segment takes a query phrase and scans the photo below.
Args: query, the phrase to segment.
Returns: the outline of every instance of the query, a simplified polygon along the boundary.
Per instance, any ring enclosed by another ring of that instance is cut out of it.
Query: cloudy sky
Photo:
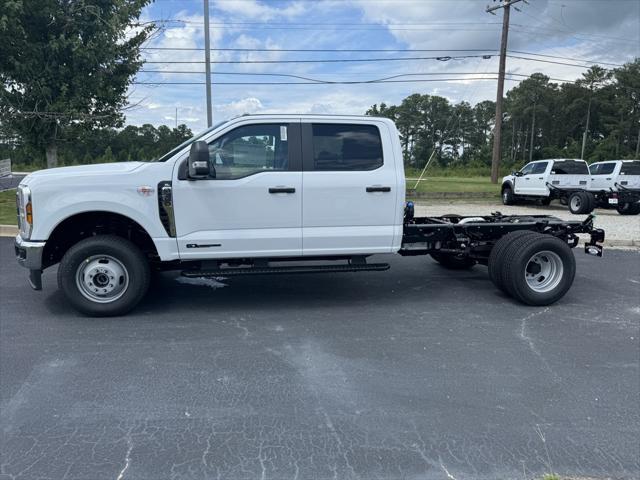
[[[486,4],[497,4],[492,0],[210,0],[213,85],[212,90],[214,123],[245,113],[329,113],[362,114],[374,103],[394,104],[413,93],[438,94],[456,102],[464,100],[473,104],[486,99],[495,99],[495,94],[502,12],[492,15],[485,12]],[[512,57],[507,59],[507,71],[514,80],[539,71],[557,80],[574,80],[581,75],[589,61],[611,68],[640,56],[640,0],[529,0],[517,3],[512,11],[508,47]],[[174,125],[177,108],[178,121],[197,131],[206,127],[203,4],[202,0],[157,0],[143,12],[143,21],[159,21],[163,28],[145,46],[144,57],[147,61],[128,93],[133,106],[127,113],[127,123],[139,125],[145,123]],[[390,77],[395,82],[368,84],[311,84],[309,79],[340,82],[372,80]],[[335,60],[369,59],[359,62],[221,63],[220,62]],[[233,83],[304,82],[300,85],[233,85]],[[398,51],[339,52],[334,50],[392,50]],[[518,81],[506,81],[506,89],[516,86]],[[282,52],[287,49],[328,51]],[[303,79],[272,74],[295,75]]]

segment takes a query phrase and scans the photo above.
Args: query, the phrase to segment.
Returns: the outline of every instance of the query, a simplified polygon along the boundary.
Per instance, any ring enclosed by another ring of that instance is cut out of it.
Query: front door
[[[528,176],[530,180],[529,181],[529,194],[539,196],[544,196],[548,194],[547,179],[546,173],[549,162],[547,161],[540,161],[534,163],[531,172]]]
[[[534,163],[529,163],[523,167],[520,171],[520,175],[515,177],[514,182],[514,193],[521,195],[526,195],[531,193],[531,177],[530,175],[534,165]]]
[[[175,168],[173,193],[178,246],[181,259],[234,258],[302,255],[302,182],[299,122],[285,123],[250,123],[225,131],[209,142],[209,165],[215,169],[215,177],[198,180],[180,180],[179,168]]]
[[[305,256],[343,254],[387,253],[391,251],[400,221],[397,217],[400,188],[406,187],[398,184],[390,135],[384,124],[378,125],[373,121],[369,124],[360,124],[315,121],[303,124],[303,251]]]

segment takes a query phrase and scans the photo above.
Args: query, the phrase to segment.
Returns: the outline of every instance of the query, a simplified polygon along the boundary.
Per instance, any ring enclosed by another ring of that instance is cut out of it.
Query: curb
[[[0,237],[13,237],[17,235],[18,234],[18,230],[17,226],[11,225],[0,225]]]

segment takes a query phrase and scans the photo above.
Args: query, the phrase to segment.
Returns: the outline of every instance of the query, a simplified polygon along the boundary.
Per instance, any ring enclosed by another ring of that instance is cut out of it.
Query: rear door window
[[[313,160],[313,169],[317,171],[367,171],[377,169],[383,165],[383,152],[381,138],[378,128],[373,125],[327,124],[312,124]]]
[[[623,162],[622,165],[620,174],[623,175],[640,175],[640,161],[635,161],[633,162]]]
[[[586,162],[582,161],[572,161],[555,161],[552,169],[551,174],[560,175],[589,175],[589,170]]]

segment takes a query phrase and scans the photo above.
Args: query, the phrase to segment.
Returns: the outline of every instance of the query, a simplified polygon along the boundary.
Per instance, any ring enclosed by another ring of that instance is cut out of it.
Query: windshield
[[[152,162],[165,162],[182,149],[192,143],[200,139],[207,134],[228,122],[226,121],[222,121],[207,129],[197,134],[193,137],[187,140],[170,151],[158,159]]]
[[[620,174],[623,175],[640,175],[640,161],[635,161],[631,162],[623,162]]]

